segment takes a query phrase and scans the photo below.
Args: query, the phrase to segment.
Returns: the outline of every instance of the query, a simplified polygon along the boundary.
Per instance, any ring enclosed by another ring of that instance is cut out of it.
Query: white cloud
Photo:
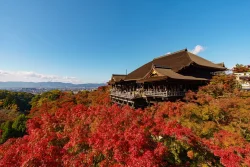
[[[194,49],[190,51],[194,54],[197,54],[205,50],[205,47],[204,47],[200,45],[196,45]]]
[[[167,54],[171,54],[171,52],[167,52],[166,54],[169,55]]]
[[[32,82],[49,82],[47,81],[54,82],[59,82],[76,83],[83,83],[75,77],[61,76],[54,75],[50,75],[42,74],[30,71],[8,71],[0,70],[0,81],[4,82],[7,81],[15,81]]]

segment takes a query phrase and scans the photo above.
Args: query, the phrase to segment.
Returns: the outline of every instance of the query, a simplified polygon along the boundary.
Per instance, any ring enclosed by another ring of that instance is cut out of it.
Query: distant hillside
[[[0,89],[13,88],[95,88],[97,87],[107,85],[104,83],[95,83],[77,84],[68,83],[56,82],[22,82],[0,82]]]

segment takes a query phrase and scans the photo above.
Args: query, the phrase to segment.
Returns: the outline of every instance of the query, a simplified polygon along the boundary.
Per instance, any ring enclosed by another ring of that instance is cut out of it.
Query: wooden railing
[[[110,94],[111,96],[115,96],[128,99],[132,99],[141,97],[141,94],[140,93],[135,91],[131,92],[125,92],[117,91],[113,91],[111,90]]]
[[[145,96],[152,96],[163,97],[167,97],[180,96],[184,96],[185,94],[185,92],[183,91],[146,91],[144,92]]]
[[[122,98],[131,99],[143,97],[147,96],[160,97],[171,97],[184,96],[185,94],[185,92],[183,91],[169,91],[171,90],[167,91],[145,91],[141,92],[141,93],[137,91],[133,91],[129,92],[115,90],[111,90],[110,93],[111,96],[114,96]]]

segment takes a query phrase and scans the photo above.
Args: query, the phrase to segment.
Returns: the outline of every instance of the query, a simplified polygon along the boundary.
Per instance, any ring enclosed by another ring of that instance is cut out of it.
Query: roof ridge
[[[163,70],[174,71],[172,69],[168,68],[154,68],[154,70],[158,72],[160,74],[164,76],[165,75],[158,70]]]
[[[153,64],[154,68],[168,69],[170,69],[172,68],[167,66],[161,65]]]
[[[194,62],[190,56],[190,54],[188,54],[192,52],[188,52],[187,53],[188,57],[190,60],[190,64],[193,63],[194,63]]]
[[[195,63],[202,66],[205,66],[201,64],[192,58],[190,56],[191,53],[191,56],[196,57],[197,57],[197,58],[212,64],[213,66],[213,68],[226,68],[219,65],[218,64],[206,59],[201,56],[199,56],[191,52],[187,52],[189,57],[191,60],[191,62]]]
[[[126,74],[111,74],[114,76],[126,76]]]
[[[155,60],[163,57],[172,55],[178,53],[185,51],[188,51],[186,47],[185,49],[180,50],[172,53],[163,55],[155,58],[152,60]]]

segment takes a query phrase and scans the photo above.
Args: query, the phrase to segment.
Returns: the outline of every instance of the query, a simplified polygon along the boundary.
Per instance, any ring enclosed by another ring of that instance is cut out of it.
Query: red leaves
[[[249,70],[249,66],[245,66],[241,64],[235,64],[237,65],[233,68],[233,72],[238,73],[245,72],[249,72],[250,68]]]
[[[233,167],[245,165],[249,166],[250,148],[250,144],[243,139],[240,135],[232,133],[223,130],[216,133],[214,134],[214,138],[209,140],[203,140],[205,145],[212,151],[214,155],[220,157],[220,162],[225,166]]]
[[[114,166],[120,165],[135,166],[153,166],[166,165],[166,160],[164,160],[168,152],[167,146],[155,139],[152,133],[156,128],[158,132],[163,128],[164,135],[169,135],[181,140],[189,131],[182,127],[176,122],[164,124],[165,115],[175,116],[180,114],[178,105],[171,105],[170,103],[165,106],[161,106],[159,110],[160,116],[149,110],[146,113],[141,110],[134,110],[127,106],[121,108],[115,105],[111,107],[102,106],[90,107],[88,108],[82,105],[71,105],[66,107],[57,109],[57,111],[51,113],[49,112],[44,113],[39,117],[35,117],[29,120],[27,124],[28,132],[27,136],[12,141],[11,145],[8,144],[11,140],[2,145],[1,148],[5,148],[0,154],[0,162],[3,164],[11,164],[20,166],[24,165],[39,166],[59,166],[63,165],[68,166],[89,166],[95,164]],[[163,123],[158,122],[162,120]],[[16,161],[12,158],[13,156]]]
[[[170,123],[169,121],[164,129],[164,133],[163,134],[165,135],[172,136],[179,140],[183,141],[187,141],[186,142],[191,144],[191,140],[192,141],[194,136],[195,136],[189,128],[186,128],[182,126],[176,121],[171,121]]]
[[[189,92],[189,98],[190,103],[176,102],[174,103],[168,102],[153,106],[144,110],[135,110],[127,106],[121,107],[116,105],[110,106],[105,101],[107,90],[101,87],[98,91],[78,98],[78,102],[86,103],[91,100],[94,105],[87,107],[81,104],[75,105],[74,100],[75,96],[66,93],[60,94],[59,98],[55,101],[50,102],[46,101],[41,104],[41,108],[36,108],[36,117],[31,118],[27,123],[27,130],[28,134],[22,138],[14,139],[9,140],[0,146],[0,166],[118,166],[188,166],[192,165],[195,166],[205,164],[212,166],[222,165],[229,166],[250,166],[250,145],[247,139],[249,124],[249,99],[241,99],[238,97],[232,97],[224,99],[215,99],[208,95],[197,94],[193,92]],[[105,105],[97,105],[102,102]]]

